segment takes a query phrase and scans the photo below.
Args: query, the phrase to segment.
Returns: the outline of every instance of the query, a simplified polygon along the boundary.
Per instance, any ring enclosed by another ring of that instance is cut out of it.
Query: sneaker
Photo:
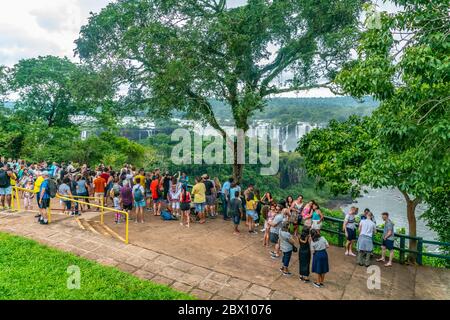
[[[302,281],[305,283],[309,283],[312,281],[309,279],[303,279]]]
[[[263,228],[261,231],[263,234],[266,230],[266,228]]]
[[[45,220],[41,220],[40,223],[42,225],[48,225],[48,221],[46,222],[43,221]]]
[[[282,266],[280,269],[279,267],[280,272],[284,273],[284,270]]]
[[[292,276],[292,273],[290,272],[283,272],[283,276]]]
[[[313,282],[314,287],[319,288],[321,288],[321,285],[319,283]]]
[[[273,255],[270,257],[274,260],[276,260],[280,257],[279,256]]]
[[[381,258],[380,258],[375,261],[379,262],[385,262],[385,259]]]
[[[319,284],[322,289],[324,286],[324,285],[325,284],[321,283]]]

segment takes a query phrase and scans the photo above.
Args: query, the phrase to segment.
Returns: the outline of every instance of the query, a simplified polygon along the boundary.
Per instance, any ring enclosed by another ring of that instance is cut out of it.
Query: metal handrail
[[[425,240],[421,237],[411,236],[403,234],[394,233],[394,236],[400,239],[400,247],[394,246],[394,250],[399,251],[400,255],[400,262],[404,263],[404,254],[407,253],[417,254],[416,260],[419,265],[422,265],[422,257],[425,256],[438,258],[450,261],[450,256],[446,255],[423,251],[423,244],[431,244],[436,245],[442,247],[450,247],[450,243],[429,240]],[[321,230],[330,233],[338,235],[339,241],[338,245],[343,247],[344,243],[345,234],[343,228],[344,220],[334,217],[324,216],[324,221],[334,222],[339,224],[338,230],[331,229],[322,227]],[[412,250],[406,247],[405,239],[414,240],[418,242],[417,250]],[[380,246],[383,244],[374,240],[374,244]],[[376,231],[381,233],[384,231],[378,227]]]
[[[66,197],[59,194],[57,194],[56,197],[57,198],[64,201],[69,201],[74,202],[79,204],[88,205],[97,208],[101,209],[101,224],[104,225],[104,218],[105,208],[109,212],[113,212],[125,215],[126,217],[125,244],[129,243],[129,212],[119,210],[112,208],[105,207],[103,202],[103,198],[79,196]],[[18,191],[30,192],[35,193],[34,190],[13,186],[12,197],[12,204],[14,203],[13,199],[17,199],[17,211],[20,211],[20,200],[18,195]],[[91,200],[101,200],[101,206],[94,203],[89,203],[79,200],[74,199],[76,198],[82,198]],[[51,206],[49,206],[48,211],[48,220],[51,224]]]

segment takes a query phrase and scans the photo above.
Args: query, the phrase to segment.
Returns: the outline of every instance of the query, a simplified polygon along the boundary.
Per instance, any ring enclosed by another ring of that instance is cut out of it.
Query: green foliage
[[[349,58],[357,32],[357,21],[362,1],[358,0],[337,1],[333,0],[271,1],[253,0],[233,9],[227,7],[227,1],[199,0],[166,1],[152,0],[125,0],[110,4],[98,14],[91,14],[88,25],[82,26],[76,52],[82,60],[97,68],[114,68],[117,81],[130,86],[126,101],[134,107],[139,106],[151,116],[169,117],[175,109],[185,113],[187,117],[208,123],[226,137],[226,133],[217,121],[210,100],[215,99],[225,102],[230,109],[235,125],[242,130],[249,130],[248,120],[257,112],[265,107],[267,98],[274,94],[328,86],[329,81]],[[294,76],[287,81],[275,81],[288,71]],[[235,158],[234,175],[240,181],[240,168]],[[275,47],[275,58],[271,59],[271,50]]]
[[[322,133],[314,133],[315,138],[307,137],[300,144],[300,151],[310,155],[319,149],[319,156],[305,159],[312,161],[306,167],[320,166],[315,171],[329,182],[345,189],[350,187],[354,182],[379,187],[387,186],[396,187],[402,191],[410,205],[408,209],[409,219],[414,219],[414,209],[418,202],[425,201],[431,208],[424,216],[439,233],[441,239],[448,242],[450,207],[444,202],[450,197],[450,100],[448,100],[450,67],[448,37],[448,6],[441,2],[406,1],[395,1],[405,6],[402,10],[392,15],[382,14],[380,27],[370,28],[363,33],[359,45],[357,59],[348,64],[336,78],[336,82],[347,92],[357,97],[371,95],[382,101],[381,105],[370,118],[359,124],[357,132],[362,132],[346,142],[342,127],[332,126],[330,130],[325,129]],[[394,31],[406,37],[402,43],[394,41]],[[324,150],[332,153],[322,157]],[[409,234],[415,235],[414,227]],[[444,224],[439,227],[437,221]]]
[[[165,286],[140,279],[111,267],[102,266],[94,262],[43,246],[33,241],[24,238],[12,236],[0,233],[0,271],[1,294],[0,299],[9,300],[136,300],[161,300],[194,299],[189,295],[177,292]],[[71,290],[67,288],[67,268],[71,266],[78,266],[82,272],[80,290]]]

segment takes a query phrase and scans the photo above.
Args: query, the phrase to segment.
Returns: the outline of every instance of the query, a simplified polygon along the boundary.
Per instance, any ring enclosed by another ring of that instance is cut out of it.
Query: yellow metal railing
[[[17,186],[13,186],[12,189],[12,195],[11,206],[13,211],[17,211],[17,212],[21,210],[20,203],[19,191],[28,192],[35,194],[34,190],[23,188]],[[47,208],[48,219],[49,225],[51,222],[51,201],[49,204],[48,210]],[[17,205],[16,206],[14,201],[16,201]]]
[[[102,201],[102,205],[99,205],[78,200],[75,200],[74,198],[62,196],[62,195],[57,194],[57,198],[64,201],[71,201],[76,203],[85,205],[89,205],[93,207],[101,209],[101,223],[103,226],[104,222],[104,216],[105,210],[106,208],[108,212],[112,212],[121,214],[125,216],[126,218],[125,242],[127,245],[129,242],[129,216],[128,212],[115,209],[111,208],[104,207],[103,204],[103,199],[100,201]]]
[[[57,194],[56,197],[57,198],[64,201],[69,201],[77,203],[81,205],[87,205],[96,208],[100,209],[101,220],[101,224],[104,225],[104,219],[105,209],[109,212],[119,213],[125,216],[126,218],[125,243],[128,244],[129,242],[129,214],[128,212],[106,207],[104,205],[104,199],[100,198],[84,196],[77,196],[67,197]],[[20,211],[20,204],[19,191],[28,192],[34,193],[34,190],[13,186],[11,205],[14,209],[14,200],[18,201],[15,211]],[[100,200],[101,205],[86,202],[76,199]],[[48,220],[51,224],[51,206],[49,206],[48,211]]]

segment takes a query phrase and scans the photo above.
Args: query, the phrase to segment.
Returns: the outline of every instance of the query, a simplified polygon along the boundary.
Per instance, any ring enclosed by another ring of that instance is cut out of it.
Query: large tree
[[[371,17],[370,27],[360,38],[357,58],[346,66],[335,80],[344,91],[358,97],[371,94],[382,103],[369,119],[359,123],[355,119],[341,126],[335,123],[321,133],[316,132],[302,141],[298,150],[309,155],[319,167],[310,169],[345,189],[357,183],[370,185],[374,187],[397,187],[403,194],[407,204],[406,212],[409,224],[409,234],[416,237],[416,222],[415,209],[419,203],[425,202],[431,207],[425,217],[432,220],[431,226],[437,226],[436,220],[445,224],[438,230],[442,239],[448,241],[448,232],[450,217],[450,208],[445,206],[450,196],[450,106],[449,91],[450,59],[448,6],[445,2],[404,0],[393,2],[402,6],[399,12],[389,15],[385,13]],[[336,166],[335,175],[344,174],[337,179],[326,168],[333,170]],[[417,242],[411,241],[410,248],[415,250]],[[313,155],[314,150],[324,157]],[[331,154],[323,155],[327,150]]]
[[[17,96],[14,106],[15,115],[26,121],[44,121],[48,127],[63,127],[72,126],[71,116],[82,115],[92,116],[104,120],[104,115],[114,115],[113,111],[117,104],[114,98],[117,88],[112,81],[113,77],[109,69],[105,68],[100,72],[96,72],[86,67],[74,63],[65,58],[61,58],[53,56],[45,56],[36,58],[20,60],[13,68],[5,72],[7,81],[5,85],[9,94],[16,94]]]
[[[188,118],[200,120],[211,125],[234,147],[234,177],[241,181],[243,166],[237,157],[237,141],[230,138],[216,119],[210,100],[217,99],[223,101],[230,107],[236,127],[246,132],[249,128],[248,120],[256,111],[264,108],[266,99],[273,95],[329,86],[332,79],[349,57],[357,32],[357,24],[362,0],[250,0],[244,5],[234,8],[228,8],[226,0],[121,0],[110,4],[99,13],[91,15],[88,25],[82,27],[76,52],[82,60],[97,68],[106,67],[115,69],[119,81],[129,87],[128,100],[136,102],[151,115],[169,117],[174,109],[186,112]]]

